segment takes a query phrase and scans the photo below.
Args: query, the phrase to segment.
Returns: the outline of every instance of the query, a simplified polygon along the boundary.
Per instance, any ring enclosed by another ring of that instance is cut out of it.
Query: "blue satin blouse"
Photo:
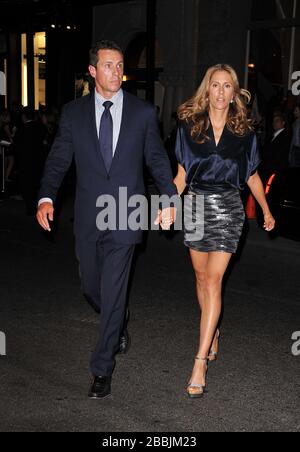
[[[186,170],[186,182],[190,189],[199,189],[204,188],[207,192],[211,187],[212,191],[220,189],[233,188],[243,190],[249,179],[256,171],[261,161],[258,147],[257,138],[254,132],[250,131],[243,137],[235,135],[225,126],[219,143],[216,145],[214,134],[212,126],[208,129],[207,134],[210,139],[201,145],[192,139],[190,128],[187,123],[181,122],[178,129],[175,152],[179,163]]]

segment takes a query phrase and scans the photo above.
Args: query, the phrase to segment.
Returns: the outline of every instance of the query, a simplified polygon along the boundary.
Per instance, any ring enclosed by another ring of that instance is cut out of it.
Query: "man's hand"
[[[38,222],[42,228],[46,231],[51,232],[51,227],[50,229],[49,221],[53,221],[54,217],[54,208],[52,204],[52,203],[47,202],[40,204],[36,217]]]
[[[159,210],[158,215],[156,219],[154,224],[156,225],[160,224],[161,228],[164,230],[170,230],[171,225],[175,223],[176,221],[176,214],[177,212],[175,208],[168,208],[163,210],[164,211]]]

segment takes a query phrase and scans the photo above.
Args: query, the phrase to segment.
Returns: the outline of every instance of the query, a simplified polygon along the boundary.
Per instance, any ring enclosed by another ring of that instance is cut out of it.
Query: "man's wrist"
[[[53,200],[50,198],[41,198],[38,203],[38,207],[40,207],[41,204],[46,203],[51,203],[53,206]]]

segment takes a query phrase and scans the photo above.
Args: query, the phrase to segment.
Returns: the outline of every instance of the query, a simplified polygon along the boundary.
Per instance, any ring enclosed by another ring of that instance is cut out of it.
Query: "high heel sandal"
[[[213,345],[210,351],[208,358],[209,362],[213,362],[217,360],[218,355],[219,343],[220,333],[219,328],[216,332],[215,339],[214,337]]]
[[[194,399],[198,398],[202,398],[205,392],[206,385],[202,385],[195,383],[190,383],[187,388],[187,393],[189,398]],[[196,357],[195,360],[198,360],[203,361],[206,363],[206,367],[205,374],[207,373],[208,365],[208,358],[206,358]]]

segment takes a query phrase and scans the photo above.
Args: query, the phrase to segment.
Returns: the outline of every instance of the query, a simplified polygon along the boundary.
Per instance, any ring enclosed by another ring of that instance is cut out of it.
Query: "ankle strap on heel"
[[[208,360],[208,357],[202,358],[198,356],[197,357],[196,355],[195,360],[206,361]]]

